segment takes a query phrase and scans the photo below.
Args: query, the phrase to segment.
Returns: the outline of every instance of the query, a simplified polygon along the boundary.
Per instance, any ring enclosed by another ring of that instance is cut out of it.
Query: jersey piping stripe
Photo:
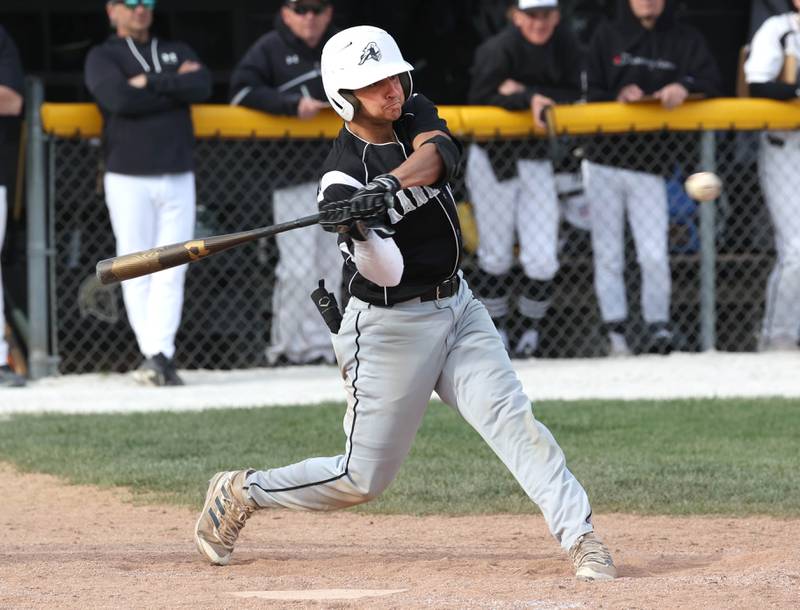
[[[356,333],[356,340],[355,338],[356,349],[354,357],[356,363],[353,381],[353,394],[354,398],[353,413],[353,417],[350,430],[347,436],[347,450],[344,468],[343,472],[337,475],[324,480],[284,488],[266,489],[255,483],[251,483],[249,487],[256,487],[267,493],[272,493],[292,491],[329,483],[336,481],[348,475],[349,471],[349,464],[352,453],[352,440],[358,415],[358,409],[359,400],[357,383],[360,365],[359,355],[360,349],[360,334],[359,323],[361,312],[359,312],[356,317],[355,325]]]
[[[230,105],[234,106],[238,106],[243,99],[252,91],[253,87],[245,87],[239,91],[233,98],[230,102]]]
[[[307,81],[315,78],[321,75],[320,71],[318,69],[314,69],[287,82],[277,88],[278,92],[283,92],[297,85]]]

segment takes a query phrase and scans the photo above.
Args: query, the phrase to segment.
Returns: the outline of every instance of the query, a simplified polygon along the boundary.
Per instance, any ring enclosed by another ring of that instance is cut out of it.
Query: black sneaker
[[[144,385],[159,386],[180,386],[185,384],[179,376],[172,360],[167,358],[162,352],[150,358],[147,358],[134,373],[134,379],[138,382]]]
[[[6,365],[0,367],[0,387],[22,387],[26,385],[26,381],[25,378],[19,375],[12,370],[10,366]]]
[[[650,334],[647,346],[647,353],[665,355],[672,353],[674,336],[666,323],[655,323],[650,326]]]

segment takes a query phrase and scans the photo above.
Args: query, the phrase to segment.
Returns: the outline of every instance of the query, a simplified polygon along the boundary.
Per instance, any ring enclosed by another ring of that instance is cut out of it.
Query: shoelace
[[[225,509],[225,514],[221,516],[219,528],[217,530],[217,534],[221,542],[227,547],[232,547],[238,537],[240,531],[244,528],[246,521],[254,510],[254,508],[241,504],[231,497],[223,493],[222,499]]]
[[[605,545],[598,539],[591,537],[584,537],[575,544],[570,554],[574,564],[577,566],[581,565],[586,561],[592,561],[604,565],[612,565],[611,555]]]

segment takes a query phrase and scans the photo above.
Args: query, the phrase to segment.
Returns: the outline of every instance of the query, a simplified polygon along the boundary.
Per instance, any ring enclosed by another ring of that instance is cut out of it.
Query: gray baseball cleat
[[[258,506],[246,496],[244,489],[247,476],[255,470],[221,471],[210,480],[204,506],[196,524],[194,536],[198,551],[214,565],[227,565],[239,534],[247,519]]]
[[[582,580],[597,581],[612,580],[618,575],[607,546],[590,531],[579,538],[569,551],[569,555],[572,560],[576,570],[576,577]]]

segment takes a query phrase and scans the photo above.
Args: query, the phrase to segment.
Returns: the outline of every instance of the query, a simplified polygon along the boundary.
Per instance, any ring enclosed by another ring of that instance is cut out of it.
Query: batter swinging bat
[[[319,220],[319,213],[287,222],[240,232],[192,240],[186,242],[156,247],[151,249],[99,261],[96,266],[96,275],[102,284],[110,284],[146,275],[184,264],[194,262],[238,245],[283,232],[316,224]]]

